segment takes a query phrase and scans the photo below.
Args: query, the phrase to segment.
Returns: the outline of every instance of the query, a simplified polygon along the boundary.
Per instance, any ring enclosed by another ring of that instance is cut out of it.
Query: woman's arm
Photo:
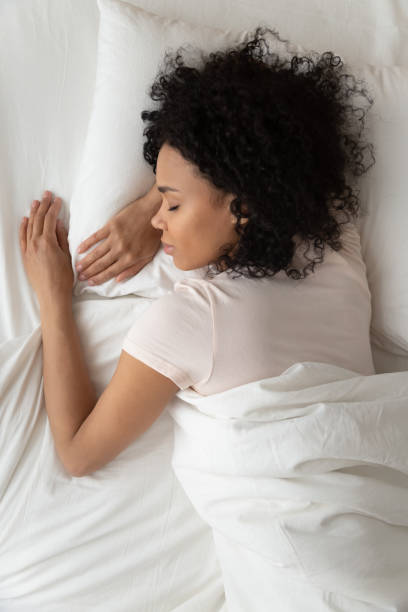
[[[43,349],[43,379],[45,404],[57,452],[66,469],[70,472],[73,459],[70,454],[71,444],[75,434],[93,409],[97,401],[96,394],[91,382],[86,365],[77,328],[72,311],[72,299],[44,302],[40,302],[40,308]]]
[[[171,380],[122,351],[117,368],[108,386],[97,401],[86,365],[70,302],[55,300],[41,305],[41,321],[43,337],[43,369],[45,404],[58,455],[69,473],[77,477],[89,474],[108,463],[152,425],[164,409],[166,405],[179,389]]]
[[[98,401],[89,376],[72,311],[72,294],[73,276],[67,231],[57,219],[61,204],[60,197],[51,202],[51,192],[46,191],[41,202],[34,200],[29,218],[24,217],[19,230],[20,245],[23,262],[29,280],[37,295],[40,308],[43,344],[43,372],[45,404],[58,455],[67,470],[76,477],[88,474],[109,462],[155,421],[178,388],[172,381],[126,353],[122,352],[115,374]]]

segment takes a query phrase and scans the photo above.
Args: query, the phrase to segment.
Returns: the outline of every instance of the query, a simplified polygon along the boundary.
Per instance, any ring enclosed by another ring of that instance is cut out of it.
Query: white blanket
[[[265,379],[206,397],[189,390],[179,392],[169,409],[176,424],[172,463],[177,476],[198,513],[212,528],[223,575],[228,607],[233,612],[320,612],[407,611],[408,604],[408,372],[363,376],[342,368],[322,363],[305,362],[295,364],[278,377]]]
[[[225,596],[211,530],[195,512],[172,470],[173,422],[166,410],[146,432],[104,467],[84,478],[73,478],[66,472],[57,455],[44,404],[41,330],[39,326],[31,332],[0,344],[0,565],[0,612],[219,612],[223,610]],[[131,324],[148,305],[148,299],[129,296],[112,300],[76,299],[74,312],[91,378],[98,396],[108,384],[117,364],[122,340]]]

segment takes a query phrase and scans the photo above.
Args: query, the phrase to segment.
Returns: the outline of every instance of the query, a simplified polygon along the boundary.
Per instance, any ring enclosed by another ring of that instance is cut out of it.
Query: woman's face
[[[194,172],[194,166],[189,162],[175,149],[165,143],[159,151],[156,169],[156,184],[163,198],[161,207],[151,220],[153,227],[162,231],[162,242],[175,247],[169,253],[176,267],[183,270],[190,270],[203,267],[217,259],[220,254],[220,248],[228,243],[233,247],[238,243],[238,236],[234,230],[236,219],[229,209],[229,204],[234,196],[220,191],[204,179],[197,176]]]

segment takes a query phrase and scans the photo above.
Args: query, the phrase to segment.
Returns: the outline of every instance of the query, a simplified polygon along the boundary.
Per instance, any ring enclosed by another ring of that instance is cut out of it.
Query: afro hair
[[[237,219],[235,230],[239,237],[237,248],[230,255],[231,245],[224,245],[217,260],[209,263],[207,272],[210,276],[226,270],[236,276],[257,277],[273,276],[281,270],[295,280],[303,279],[322,261],[326,244],[338,252],[342,247],[341,226],[357,216],[360,208],[359,193],[352,178],[363,174],[374,164],[373,145],[362,140],[366,114],[373,102],[363,82],[346,73],[342,59],[331,52],[320,54],[313,51],[306,56],[283,57],[271,52],[265,36],[270,34],[283,43],[278,32],[260,24],[244,41],[233,47],[207,54],[201,51],[199,66],[183,57],[184,47],[166,53],[150,90],[150,97],[158,103],[154,110],[144,110],[141,115],[145,128],[144,157],[155,171],[160,148],[165,143],[176,149],[188,161],[195,165],[199,174],[217,188],[234,196],[229,208]],[[299,244],[306,245],[305,255],[308,262],[302,270],[293,267],[293,260]],[[315,250],[315,258],[306,257],[312,243]],[[352,105],[352,96],[358,97],[362,106]],[[340,210],[347,219],[339,219]]]

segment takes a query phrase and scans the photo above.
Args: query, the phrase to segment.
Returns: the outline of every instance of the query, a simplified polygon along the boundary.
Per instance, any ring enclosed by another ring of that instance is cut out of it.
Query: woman
[[[20,243],[25,269],[39,300],[43,340],[45,402],[56,447],[65,468],[75,477],[89,474],[109,462],[154,422],[177,391],[190,386],[199,393],[210,394],[284,372],[292,364],[304,360],[332,363],[366,374],[374,374],[369,339],[371,304],[357,231],[352,223],[340,228],[358,213],[359,201],[347,180],[347,175],[360,175],[368,169],[362,158],[372,147],[361,142],[365,111],[350,104],[351,93],[371,102],[352,76],[345,74],[340,58],[328,52],[319,57],[284,60],[271,53],[264,35],[272,30],[257,27],[252,40],[227,51],[210,54],[199,68],[185,65],[180,49],[174,56],[166,55],[164,67],[151,88],[151,98],[159,103],[157,110],[141,113],[146,122],[144,156],[156,172],[156,181],[148,195],[119,212],[120,224],[109,224],[84,244],[104,240],[83,265],[89,276],[103,270],[109,275],[134,274],[142,265],[115,250],[115,232],[125,219],[128,228],[137,208],[145,219],[150,213],[152,228],[144,251],[136,247],[137,259],[152,257],[161,238],[177,269],[197,271],[197,275],[176,283],[173,292],[154,302],[129,331],[115,373],[101,397],[97,400],[88,374],[71,308],[73,277],[66,230],[57,221],[61,201],[46,191],[41,202],[35,200],[29,218],[24,218],[20,230]],[[310,242],[319,253],[315,258],[308,257]],[[139,218],[139,235],[146,229]],[[346,221],[336,214],[343,211]]]

